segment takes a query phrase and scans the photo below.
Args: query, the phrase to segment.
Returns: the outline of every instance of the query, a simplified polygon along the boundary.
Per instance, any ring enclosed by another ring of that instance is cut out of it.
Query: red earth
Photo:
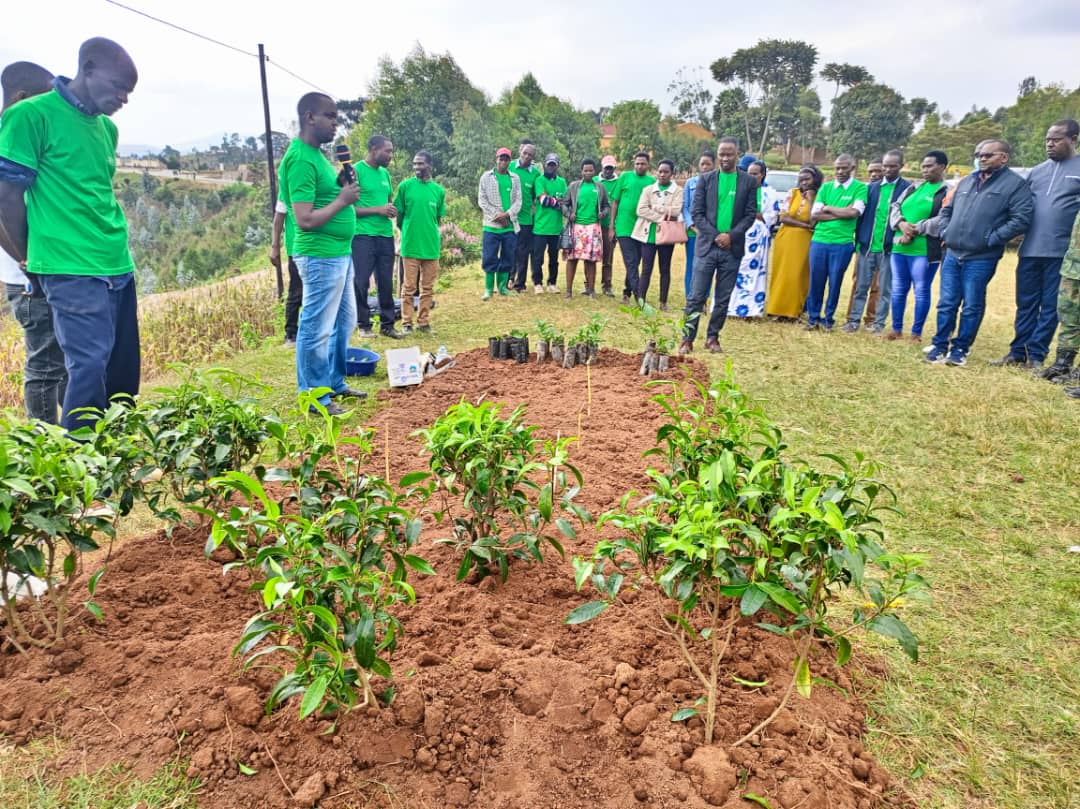
[[[792,676],[792,650],[786,641],[747,624],[738,626],[725,662],[740,679],[769,682],[759,689],[722,680],[714,746],[704,746],[701,723],[671,723],[673,711],[692,704],[701,691],[672,643],[658,635],[655,601],[630,593],[627,607],[573,628],[563,623],[570,611],[591,597],[575,591],[571,564],[549,551],[543,564],[513,564],[508,582],[458,583],[456,551],[432,541],[449,533],[426,516],[420,551],[439,573],[415,579],[418,604],[401,612],[405,633],[392,660],[397,694],[390,707],[361,709],[343,717],[332,733],[326,720],[298,720],[296,699],[268,718],[261,706],[277,675],[267,671],[243,673],[230,653],[259,603],[241,569],[222,575],[222,560],[203,557],[206,529],[178,528],[170,541],[159,531],[117,546],[97,594],[106,622],[79,616],[61,648],[24,656],[7,649],[0,656],[0,736],[19,745],[39,737],[59,738],[65,752],[48,766],[62,776],[124,761],[144,777],[180,755],[203,785],[198,804],[205,809],[256,809],[299,806],[518,809],[758,806],[744,795],[759,795],[774,809],[863,809],[909,805],[861,743],[866,717],[858,678],[832,666],[824,649],[813,668],[844,690],[818,687],[809,701],[796,696],[768,729],[743,747],[729,745],[774,708]],[[427,466],[419,441],[409,436],[462,398],[528,405],[527,423],[539,425],[540,436],[581,435],[571,454],[586,481],[578,501],[596,516],[646,484],[644,451],[652,447],[662,417],[638,373],[639,359],[605,349],[591,369],[592,403],[589,413],[586,371],[491,360],[483,350],[460,355],[455,367],[415,389],[383,393],[387,405],[370,420],[379,448],[389,432],[391,480]],[[587,553],[600,536],[589,526],[567,548],[568,555]],[[707,377],[704,367],[692,362],[673,366],[668,378]],[[371,463],[382,472],[385,459],[377,454]]]

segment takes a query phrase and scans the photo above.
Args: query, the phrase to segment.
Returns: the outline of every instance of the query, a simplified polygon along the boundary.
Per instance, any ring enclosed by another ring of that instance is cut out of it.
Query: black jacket
[[[869,184],[867,201],[864,211],[858,219],[855,239],[859,253],[864,254],[868,252],[871,244],[878,207],[883,202],[880,198],[883,185],[880,180]],[[895,202],[912,183],[899,176],[891,186],[892,194],[889,200],[883,201],[887,207]],[[894,236],[892,228],[887,227],[882,252],[886,254],[891,252]]]
[[[691,214],[697,234],[695,246],[695,257],[705,257],[712,247],[718,232],[716,227],[718,202],[718,169],[701,176],[697,184],[691,207]],[[745,252],[745,235],[753,224],[758,212],[757,196],[758,182],[745,171],[737,170],[736,186],[731,229],[731,255],[740,260]]]
[[[1033,218],[1034,206],[1031,189],[1027,181],[1006,167],[994,173],[979,187],[979,173],[975,172],[961,180],[950,204],[941,209],[941,236],[949,251],[961,259],[1001,258],[1007,242],[1027,231]]]

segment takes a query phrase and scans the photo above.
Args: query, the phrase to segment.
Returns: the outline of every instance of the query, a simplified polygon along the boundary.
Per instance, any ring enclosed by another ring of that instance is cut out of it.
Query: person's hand
[[[382,206],[380,210],[382,215],[388,218],[396,218],[398,212],[396,208],[392,203],[389,203],[383,206]]]
[[[899,227],[905,236],[912,237],[918,235],[917,229],[915,225],[906,221],[900,223]]]
[[[494,221],[498,224],[502,226],[509,226],[510,218],[508,212],[500,212],[493,217]]]
[[[269,254],[269,259],[272,266],[279,269],[281,268],[280,249],[280,244],[276,244],[271,246]]]
[[[731,246],[731,238],[730,233],[719,233],[713,242],[722,249],[726,250],[730,250]]]
[[[355,183],[349,183],[341,188],[337,198],[347,206],[354,205],[358,200],[360,191],[359,186]]]
[[[899,244],[910,244],[913,240],[911,236],[904,232],[898,239]]]
[[[608,228],[608,234],[609,240],[613,240],[616,238],[614,225]]]

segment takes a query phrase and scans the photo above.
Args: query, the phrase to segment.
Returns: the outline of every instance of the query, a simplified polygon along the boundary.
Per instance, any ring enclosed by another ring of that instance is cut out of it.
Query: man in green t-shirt
[[[280,272],[281,268],[281,257],[282,237],[284,233],[284,244],[286,253],[289,282],[284,314],[285,318],[284,330],[285,336],[284,344],[288,347],[295,347],[300,308],[302,301],[303,284],[293,257],[293,244],[295,225],[285,203],[280,198],[276,204],[272,222],[271,245],[269,257],[272,265]]]
[[[548,153],[545,158],[543,174],[536,179],[534,187],[536,200],[536,208],[534,218],[532,264],[534,290],[538,295],[544,290],[543,264],[546,251],[548,258],[547,292],[558,293],[558,260],[559,240],[564,226],[562,206],[568,188],[566,180],[557,173],[560,165],[559,157],[554,153]]]
[[[810,273],[810,286],[807,304],[809,320],[807,330],[832,329],[844,274],[855,251],[855,232],[858,219],[865,209],[867,201],[867,185],[853,177],[855,161],[850,155],[842,154],[834,162],[835,176],[833,181],[822,186],[812,207],[811,220],[815,225],[809,253]],[[825,301],[826,285],[828,285],[828,297]],[[823,300],[825,307],[822,313]]]
[[[366,158],[355,166],[359,196],[355,209],[355,235],[352,242],[352,256],[355,274],[356,302],[359,331],[362,337],[372,337],[372,314],[368,299],[372,277],[374,277],[378,300],[381,336],[398,339],[403,335],[394,329],[395,309],[393,294],[393,277],[395,254],[393,224],[398,212],[391,202],[393,196],[391,180],[387,167],[393,158],[393,145],[389,138],[377,134],[368,138]]]
[[[419,295],[418,332],[430,332],[429,320],[434,284],[438,272],[441,244],[439,221],[445,214],[445,190],[432,179],[433,159],[430,153],[422,150],[415,155],[413,161],[414,177],[406,179],[399,185],[394,202],[401,234],[401,254],[404,265],[404,279],[402,287],[402,332],[407,335],[413,329],[414,296]]]
[[[300,131],[298,137],[292,141],[279,166],[281,198],[292,212],[296,227],[293,239],[294,259],[303,282],[303,298],[296,343],[296,362],[298,386],[301,391],[327,388],[331,392],[320,396],[319,401],[332,416],[346,412],[330,399],[339,396],[365,398],[364,394],[350,388],[345,381],[348,342],[356,321],[351,248],[355,227],[353,208],[359,196],[359,188],[343,173],[339,176],[319,147],[334,140],[337,126],[337,109],[333,99],[321,93],[308,93],[300,99],[297,109]]]
[[[522,205],[518,215],[519,229],[516,236],[514,272],[512,278],[512,285],[519,293],[524,291],[529,261],[532,248],[534,194],[534,183],[540,173],[534,164],[536,148],[531,140],[524,139],[520,142],[518,159],[510,163],[510,171],[517,175],[521,183]]]
[[[603,250],[601,274],[601,282],[603,294],[610,297],[614,296],[612,287],[613,267],[613,254],[615,242],[611,227],[611,217],[610,213],[600,221],[603,243]],[[613,198],[613,193],[618,181],[618,176],[616,172],[617,162],[615,156],[610,154],[601,157],[601,171],[597,180],[605,188],[609,201]]]
[[[627,306],[637,293],[639,265],[641,260],[641,243],[630,236],[637,221],[637,207],[642,191],[655,182],[655,178],[649,173],[650,155],[642,150],[633,157],[633,172],[622,172],[611,196],[611,207],[609,236],[618,241],[626,272],[623,291],[622,303]]]
[[[112,396],[136,396],[139,388],[141,366],[134,266],[127,244],[127,223],[112,187],[118,132],[110,117],[124,107],[139,78],[128,52],[112,40],[92,38],[81,45],[76,78],[57,77],[53,91],[24,100],[6,110],[0,130],[0,246],[37,279],[52,311],[55,335],[65,358],[68,376],[60,424],[70,431],[93,423],[95,415],[75,412],[81,408],[106,409]]]

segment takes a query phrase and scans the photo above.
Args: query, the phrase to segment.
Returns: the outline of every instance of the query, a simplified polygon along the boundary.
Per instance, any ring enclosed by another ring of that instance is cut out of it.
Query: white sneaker
[[[560,292],[559,287],[553,284],[549,284],[547,287],[547,291],[550,293],[556,293]]]
[[[544,288],[542,284],[536,284],[534,287],[535,294],[540,295],[544,293]]]

